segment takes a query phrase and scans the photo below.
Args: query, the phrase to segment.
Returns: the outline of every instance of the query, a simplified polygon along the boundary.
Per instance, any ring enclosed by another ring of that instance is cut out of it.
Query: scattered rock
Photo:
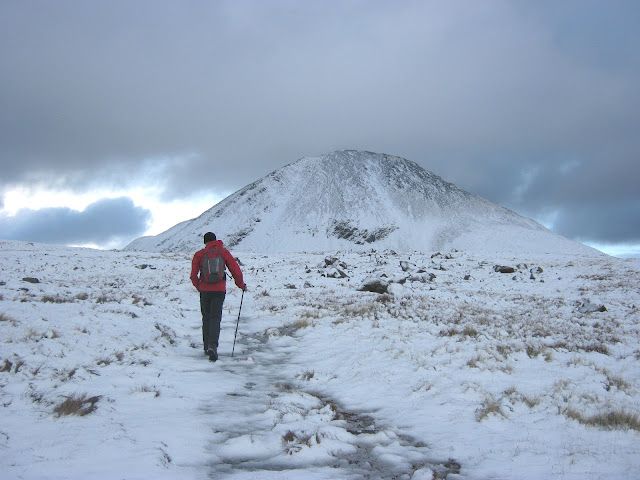
[[[510,266],[495,265],[494,267],[494,271],[496,272],[503,273],[515,273],[515,268]]]
[[[347,267],[347,264],[336,257],[333,257],[329,256],[324,258],[324,267],[338,266],[344,269],[348,268]]]
[[[40,281],[38,278],[32,277],[23,277],[22,280],[29,283],[32,283],[36,284],[41,282]]]
[[[306,281],[303,286],[303,288],[312,288],[315,286],[310,283],[311,282]]]
[[[342,270],[336,267],[331,267],[326,270],[323,274],[325,277],[332,278],[345,278],[349,276]]]
[[[543,268],[539,266],[538,267],[530,269],[530,273],[534,274],[539,274],[543,273]]]
[[[412,267],[415,267],[415,265],[411,265],[409,262],[405,261],[400,261],[399,263],[402,270],[405,272],[409,271]]]
[[[532,280],[536,280],[536,278],[532,272],[530,275],[530,279]]]
[[[157,268],[153,266],[148,264],[140,264],[142,265],[137,265],[134,267],[140,269],[144,269],[148,268],[152,270],[154,270]]]
[[[373,230],[363,229],[353,225],[348,221],[340,221],[338,222],[334,222],[333,229],[328,232],[338,238],[347,240],[359,245],[363,245],[366,243],[372,243],[385,238],[399,227],[391,226],[380,227]]]
[[[602,304],[595,304],[590,300],[586,300],[583,302],[578,302],[578,307],[577,309],[579,313],[585,314],[599,312],[606,312],[607,308]]]
[[[469,280],[471,279],[471,275],[469,274],[468,274],[464,276],[464,280]]]
[[[437,276],[433,273],[428,273],[424,274],[414,274],[408,277],[408,280],[414,282],[419,282],[423,283],[432,282],[436,277]]]
[[[0,286],[5,286],[6,284],[6,282],[4,281],[0,281]]]
[[[339,260],[337,257],[332,257],[328,256],[324,258],[325,266],[331,266]]]
[[[444,256],[439,252],[435,252],[437,253],[432,254],[430,258],[432,259],[434,258],[438,258]]]
[[[365,281],[359,290],[362,291],[366,291],[380,294],[384,294],[388,292],[389,283],[385,280],[381,278],[375,278],[366,280]]]
[[[297,289],[297,287],[293,284],[285,284],[284,287],[288,289]]]
[[[528,265],[525,263],[521,263],[517,265],[516,264],[516,269],[521,270],[526,270],[528,269]]]

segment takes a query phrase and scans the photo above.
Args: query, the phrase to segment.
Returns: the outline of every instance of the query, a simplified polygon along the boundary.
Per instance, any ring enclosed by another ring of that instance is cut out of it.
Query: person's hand
[[[245,284],[244,283],[241,287],[242,291],[245,292],[247,291],[247,285]]]

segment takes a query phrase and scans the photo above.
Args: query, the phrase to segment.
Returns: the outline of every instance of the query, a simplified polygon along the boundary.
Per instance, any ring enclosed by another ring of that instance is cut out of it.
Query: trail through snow
[[[436,460],[431,457],[428,446],[393,427],[379,425],[375,418],[375,412],[354,412],[345,410],[337,401],[317,392],[305,390],[298,379],[286,373],[305,368],[304,362],[295,359],[299,348],[297,336],[283,335],[275,338],[263,331],[240,335],[235,359],[225,351],[215,366],[220,369],[220,375],[231,375],[236,387],[225,394],[229,398],[221,403],[206,406],[202,409],[214,419],[214,435],[210,442],[213,458],[210,465],[210,478],[251,479],[287,478],[324,479],[438,479],[451,478],[460,471],[460,465],[453,460]],[[241,316],[243,328],[254,329],[259,325],[271,325],[270,321],[254,315]]]

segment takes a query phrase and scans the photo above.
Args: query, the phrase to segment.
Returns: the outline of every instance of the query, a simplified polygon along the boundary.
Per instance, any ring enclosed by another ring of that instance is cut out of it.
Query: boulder
[[[436,277],[437,276],[433,273],[428,273],[424,274],[414,274],[408,277],[408,280],[412,282],[419,282],[423,283],[432,282]]]
[[[415,267],[415,265],[413,265],[406,261],[400,261],[399,263],[402,270],[402,271],[406,272],[410,270],[413,267]]]
[[[361,291],[366,291],[380,294],[384,294],[388,292],[389,283],[385,279],[379,278],[371,278],[364,281],[363,285],[358,289]]]
[[[607,308],[602,304],[597,304],[592,302],[588,299],[582,302],[578,302],[578,306],[577,309],[579,313],[585,314],[599,312],[606,312]]]
[[[326,270],[323,274],[325,276],[329,278],[345,278],[349,276],[342,270],[336,267],[331,267]]]
[[[515,273],[516,269],[514,267],[508,266],[499,265],[495,265],[494,267],[494,271],[496,272],[503,273]]]

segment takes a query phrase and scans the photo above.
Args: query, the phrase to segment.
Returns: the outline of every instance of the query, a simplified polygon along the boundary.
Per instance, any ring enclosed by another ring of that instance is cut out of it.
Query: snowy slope
[[[640,310],[640,262],[613,258],[531,254],[490,256],[463,251],[419,254],[386,253],[276,254],[266,256],[238,251],[250,290],[245,293],[235,358],[230,357],[240,298],[238,289],[229,290],[225,304],[219,363],[211,364],[202,353],[198,298],[189,281],[190,254],[179,253],[108,252],[0,241],[0,469],[3,479],[292,479],[500,479],[625,480],[637,478],[640,467]],[[359,290],[373,278],[388,289],[388,295]],[[513,273],[497,273],[495,264],[512,267]]]
[[[465,191],[429,172],[412,162],[395,156],[359,151],[339,151],[319,157],[304,158],[273,172],[233,194],[195,219],[181,223],[159,235],[135,240],[126,249],[150,251],[189,251],[201,243],[202,233],[213,230],[228,246],[261,253],[343,250],[358,251],[389,248],[399,251],[430,251],[436,249],[455,248],[479,252],[508,251],[515,253],[522,251],[545,253],[575,253],[596,254],[591,249],[553,234],[535,222]]]

